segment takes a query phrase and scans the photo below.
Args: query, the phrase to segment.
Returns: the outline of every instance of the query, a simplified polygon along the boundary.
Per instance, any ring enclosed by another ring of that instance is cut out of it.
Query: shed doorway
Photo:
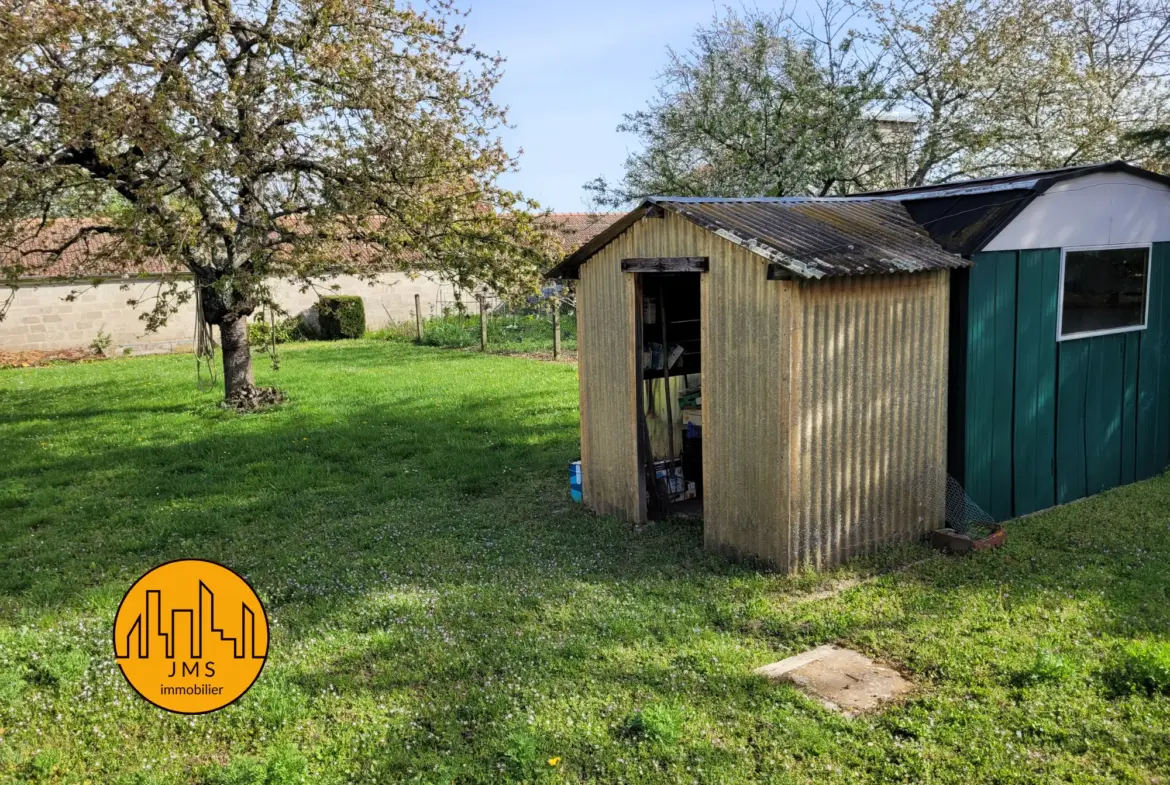
[[[642,469],[643,500],[647,519],[653,520],[671,516],[702,517],[703,484],[702,435],[702,372],[701,272],[643,272],[638,274],[636,322],[640,327],[637,345],[640,349],[638,391],[639,463]]]

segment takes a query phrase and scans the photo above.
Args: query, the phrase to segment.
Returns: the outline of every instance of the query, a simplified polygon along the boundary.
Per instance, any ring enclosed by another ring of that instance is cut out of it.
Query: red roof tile
[[[130,276],[160,274],[168,271],[168,264],[159,257],[144,256],[130,263],[118,260],[121,240],[113,235],[83,230],[99,225],[98,219],[58,219],[41,225],[39,221],[30,221],[25,236],[0,242],[0,268],[19,264],[23,269],[15,276],[22,279],[39,278],[81,278],[111,276]],[[559,234],[567,254],[590,240],[619,217],[621,213],[553,213],[542,219]],[[54,259],[51,250],[59,248],[77,238],[59,258]]]

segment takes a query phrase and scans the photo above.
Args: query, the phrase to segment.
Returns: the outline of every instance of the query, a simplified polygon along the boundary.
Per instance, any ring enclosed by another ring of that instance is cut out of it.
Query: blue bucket
[[[572,500],[579,503],[583,502],[582,464],[580,460],[570,462],[569,469],[571,496]]]

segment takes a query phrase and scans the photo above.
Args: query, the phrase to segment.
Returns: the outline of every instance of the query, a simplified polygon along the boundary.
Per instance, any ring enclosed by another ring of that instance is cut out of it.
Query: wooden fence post
[[[422,344],[424,336],[423,327],[423,322],[421,312],[420,296],[417,292],[414,296],[416,323],[416,327],[417,343]]]
[[[553,336],[553,359],[559,359],[561,351],[561,335],[560,312],[560,298],[555,295],[552,299],[552,314]]]
[[[487,312],[486,297],[480,294],[479,299],[480,310],[481,344],[481,351],[487,352],[488,340],[488,325],[487,321],[488,317]]]

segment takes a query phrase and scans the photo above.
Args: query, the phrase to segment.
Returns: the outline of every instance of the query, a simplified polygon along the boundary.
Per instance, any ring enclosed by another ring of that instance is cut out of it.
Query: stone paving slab
[[[859,653],[848,649],[831,645],[825,645],[781,661],[757,668],[754,672],[775,681],[791,683],[830,709],[849,716],[855,716],[872,710],[911,691],[914,686],[894,670],[879,664]]]

